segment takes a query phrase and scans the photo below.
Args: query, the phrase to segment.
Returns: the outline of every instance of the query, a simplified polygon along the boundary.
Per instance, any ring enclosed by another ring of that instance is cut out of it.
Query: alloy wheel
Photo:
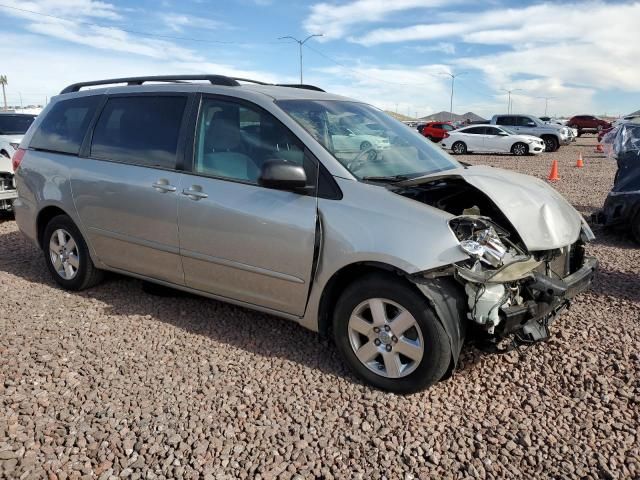
[[[402,378],[413,372],[419,365],[424,354],[424,342],[420,328],[414,316],[406,309],[400,305],[390,300],[381,298],[371,298],[360,303],[353,311],[348,322],[348,332],[350,345],[356,357],[367,368],[378,375],[389,378]]]
[[[54,231],[50,238],[49,247],[50,258],[53,266],[58,275],[65,280],[72,280],[77,274],[80,263],[79,250],[76,242],[68,231],[62,228]]]

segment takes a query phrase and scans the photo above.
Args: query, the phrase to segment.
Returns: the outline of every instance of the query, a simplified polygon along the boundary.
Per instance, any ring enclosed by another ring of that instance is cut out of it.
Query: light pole
[[[454,92],[454,88],[455,78],[461,75],[463,75],[467,73],[468,72],[460,72],[456,74],[454,74],[447,72],[443,72],[440,74],[447,75],[451,78],[451,84],[450,105],[450,119],[452,122],[453,118],[453,106]]]
[[[558,97],[536,97],[536,98],[545,100],[545,103],[544,116],[547,116],[548,104],[548,102],[549,100],[557,98]]]
[[[520,91],[523,89],[502,89],[502,91],[504,91],[508,93],[508,109],[507,113],[510,114],[511,112],[511,96],[512,92]]]
[[[302,48],[305,43],[309,40],[314,37],[319,37],[324,35],[322,34],[312,34],[307,37],[303,40],[300,40],[292,36],[287,36],[279,37],[278,40],[289,39],[293,40],[299,44],[299,55],[300,77],[300,84],[303,84],[303,57]]]

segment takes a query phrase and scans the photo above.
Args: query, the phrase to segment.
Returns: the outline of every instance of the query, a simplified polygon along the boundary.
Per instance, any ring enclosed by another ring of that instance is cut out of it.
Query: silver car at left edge
[[[401,393],[419,391],[453,374],[465,340],[492,351],[548,339],[553,320],[592,282],[598,261],[586,254],[585,245],[595,237],[581,216],[557,191],[536,178],[494,168],[461,164],[431,142],[374,107],[306,85],[274,85],[217,75],[177,75],[103,80],[70,85],[54,98],[26,133],[13,159],[18,196],[13,205],[19,229],[43,251],[45,263],[58,285],[73,291],[98,285],[104,271],[112,271],[287,318],[332,338],[344,361],[360,379],[378,388]],[[356,148],[338,148],[344,132],[355,132],[364,139]]]

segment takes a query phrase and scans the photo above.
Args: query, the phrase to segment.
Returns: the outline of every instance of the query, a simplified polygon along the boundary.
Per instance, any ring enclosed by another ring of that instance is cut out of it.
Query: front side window
[[[101,96],[88,96],[60,101],[53,105],[41,122],[33,136],[29,146],[31,148],[76,155],[79,153],[82,142],[100,100]]]
[[[374,107],[361,103],[346,101],[294,100],[283,100],[276,103],[358,179],[365,179],[375,177],[415,177],[460,167],[457,162],[432,142]],[[350,133],[342,134],[345,129]]]
[[[515,117],[517,118],[517,122],[516,125],[519,126],[524,126],[522,127],[530,126],[531,123],[535,123],[532,118],[526,117]]]
[[[0,117],[0,135],[24,135],[35,119],[35,116],[25,115],[10,115],[2,114]]]
[[[262,167],[268,160],[278,160],[297,164],[305,167],[308,178],[313,171],[305,155],[303,146],[293,134],[271,114],[257,107],[228,100],[206,98],[202,101],[198,121],[195,153],[194,172],[207,175],[257,184]],[[347,131],[341,132],[345,135],[350,135]]]
[[[142,166],[174,169],[176,165],[179,132],[187,100],[185,96],[129,96],[109,98],[95,127],[91,147],[91,157]]]
[[[486,132],[485,133],[485,134],[490,135],[500,135],[501,131],[500,129],[493,127],[485,127]]]

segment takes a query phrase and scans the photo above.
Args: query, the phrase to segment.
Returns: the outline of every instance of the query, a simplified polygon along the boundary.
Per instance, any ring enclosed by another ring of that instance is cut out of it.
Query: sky
[[[0,19],[4,25],[0,50],[0,74],[6,75],[8,104],[41,104],[70,83],[115,77],[186,73],[213,73],[281,83],[299,82],[298,44],[283,35],[302,39],[316,33],[303,47],[303,81],[413,118],[449,109],[452,78],[455,74],[453,112],[460,113],[471,111],[484,116],[507,112],[507,89],[512,91],[513,112],[541,115],[562,116],[576,114],[621,115],[640,109],[640,1],[570,1],[556,2],[492,0],[325,0],[315,1],[253,0],[0,0]]]

